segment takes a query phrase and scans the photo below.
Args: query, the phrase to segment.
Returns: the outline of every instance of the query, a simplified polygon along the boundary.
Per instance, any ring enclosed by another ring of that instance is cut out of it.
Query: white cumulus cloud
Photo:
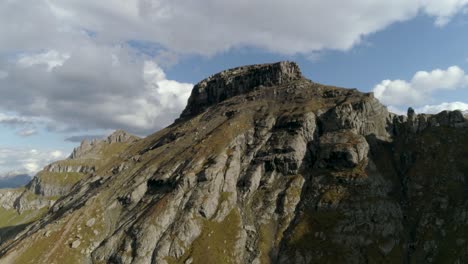
[[[154,42],[174,51],[185,53],[214,54],[234,47],[251,46],[267,49],[274,52],[287,53],[306,53],[323,49],[347,50],[361,41],[364,36],[381,30],[394,23],[409,20],[420,14],[434,17],[436,25],[442,26],[448,23],[456,14],[461,13],[468,3],[468,0],[395,0],[391,1],[379,0],[324,1],[318,0],[258,0],[254,1],[210,0],[197,1],[187,0],[176,1],[170,0],[69,0],[65,1],[47,0],[23,0],[21,1],[1,1],[0,6],[1,37],[0,50],[31,50],[61,48],[77,44],[85,34],[95,34],[99,40],[114,43],[130,40],[140,40]]]
[[[54,161],[66,158],[66,155],[62,151],[58,150],[42,150],[32,149],[10,148],[0,148],[0,175],[8,175],[13,172],[16,174],[26,174],[33,175],[39,171],[45,166],[50,163]]]
[[[153,132],[169,124],[178,116],[185,106],[193,85],[189,83],[183,83],[168,79],[160,66],[150,58],[138,54],[126,45],[97,45],[89,40],[78,47],[74,47],[66,55],[53,51],[48,51],[19,57],[16,62],[4,64],[10,73],[3,81],[4,85],[0,85],[0,106],[9,111],[17,113],[17,117],[0,116],[0,123],[8,124],[31,123],[30,119],[49,119],[48,125],[67,130],[116,129],[120,128],[142,135]],[[20,133],[26,135],[32,134],[34,126]]]
[[[422,1],[424,6],[424,11],[428,14],[437,18],[435,22],[437,26],[443,26],[447,24],[453,16],[459,12],[464,9],[464,7],[468,4],[468,0],[443,0],[445,1],[437,0],[426,0]]]
[[[416,73],[410,81],[400,80],[385,80],[374,87],[373,91],[375,95],[382,103],[395,106],[410,105],[421,105],[428,101],[436,90],[453,90],[468,87],[468,76],[459,66],[452,66],[445,70],[437,69],[429,72],[425,71],[420,71]]]
[[[445,102],[440,104],[434,105],[426,105],[415,109],[416,112],[421,113],[428,113],[433,114],[438,113],[445,110],[454,111],[452,110],[457,110],[464,111],[462,112],[468,111],[468,103],[458,102]]]

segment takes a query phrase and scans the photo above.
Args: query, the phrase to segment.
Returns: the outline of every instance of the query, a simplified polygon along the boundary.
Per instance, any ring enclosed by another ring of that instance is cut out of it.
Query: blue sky
[[[396,1],[352,0],[344,2],[295,0],[290,2],[261,0],[232,2],[224,0],[188,1],[150,0],[105,0],[97,2],[89,0],[69,0],[63,1],[25,0],[0,3],[0,141],[0,176],[11,171],[34,173],[48,162],[66,157],[78,143],[76,139],[87,135],[104,136],[116,129],[122,128],[138,135],[147,135],[171,123],[183,109],[193,84],[210,75],[225,69],[241,65],[291,60],[299,64],[305,76],[317,82],[375,92],[378,98],[393,111],[403,113],[408,106],[427,112],[458,108],[468,111],[468,39],[468,0],[442,1]]]

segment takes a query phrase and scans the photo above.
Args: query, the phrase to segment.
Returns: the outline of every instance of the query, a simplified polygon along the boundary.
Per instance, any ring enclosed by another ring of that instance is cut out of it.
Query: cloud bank
[[[24,54],[14,63],[8,63],[3,66],[8,70],[8,76],[0,80],[0,105],[5,109],[15,112],[24,117],[46,117],[54,121],[47,124],[54,129],[66,130],[116,129],[121,128],[139,134],[148,134],[172,122],[178,115],[185,105],[193,85],[188,83],[181,83],[167,79],[163,70],[154,62],[135,54],[127,46],[97,46],[90,42],[85,45],[71,49],[69,53],[63,54],[53,50],[42,53],[29,55]],[[5,119],[0,114],[0,123],[26,122],[27,118]]]
[[[9,175],[16,174],[20,174],[35,175],[39,171],[46,165],[54,161],[66,158],[66,154],[59,150],[45,150],[43,151],[35,149],[4,148],[0,148],[0,177],[5,177]]]
[[[454,90],[458,88],[468,88],[468,76],[459,66],[452,66],[445,70],[437,69],[430,72],[424,71],[417,72],[410,81],[400,80],[385,80],[375,86],[373,90],[376,97],[380,99],[383,103],[393,105],[419,105],[430,99],[434,92],[440,90]]]
[[[97,135],[79,135],[71,136],[65,139],[65,141],[76,143],[79,143],[85,140],[90,140],[90,141],[95,139],[99,140],[100,139],[104,139],[105,137],[105,135],[99,135],[95,134]]]
[[[444,70],[440,69],[436,69],[429,72],[425,71],[420,71],[414,74],[413,78],[409,81],[401,80],[384,80],[373,88],[374,95],[383,103],[389,105],[389,109],[397,113],[402,113],[401,107],[415,106],[419,106],[416,110],[417,112],[432,113],[437,113],[444,110],[468,110],[468,104],[461,102],[447,102],[436,105],[427,105],[427,101],[433,101],[434,93],[438,91],[453,91],[459,89],[464,89],[468,88],[468,75],[459,66],[452,66]]]
[[[445,110],[453,111],[454,110],[460,110],[465,112],[468,111],[468,105],[467,103],[459,102],[453,102],[447,103],[449,102],[445,102],[437,105],[426,105],[416,109],[417,112],[422,113],[428,113],[433,114],[438,113]]]
[[[2,26],[0,33],[6,41],[1,41],[0,50],[29,50],[46,49],[71,46],[85,34],[95,35],[101,42],[116,43],[131,40],[142,40],[157,43],[171,50],[184,53],[213,54],[235,47],[252,46],[286,54],[297,53],[306,53],[323,49],[347,50],[361,41],[364,36],[381,30],[393,23],[408,20],[420,14],[434,17],[436,25],[441,26],[446,24],[468,4],[468,0],[441,1],[437,0],[396,0],[392,1],[376,0],[356,0],[340,1],[300,0],[283,1],[279,0],[236,1],[226,0],[182,1],[160,0],[69,0],[65,1],[49,0],[25,0],[21,1],[3,1],[0,5],[0,14]]]
[[[0,125],[15,129],[17,130],[16,134],[22,137],[28,137],[37,134],[37,130],[36,125],[39,123],[43,122],[43,120],[31,118],[28,118],[10,114],[2,113],[0,111]]]

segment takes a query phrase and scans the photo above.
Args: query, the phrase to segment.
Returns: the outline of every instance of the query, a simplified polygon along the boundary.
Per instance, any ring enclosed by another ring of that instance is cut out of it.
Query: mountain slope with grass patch
[[[0,246],[0,260],[7,263],[232,263],[462,263],[468,260],[466,233],[468,229],[468,201],[466,184],[468,175],[468,121],[460,111],[445,111],[436,115],[416,114],[410,108],[407,116],[399,116],[389,112],[371,93],[319,84],[304,78],[298,66],[290,61],[271,64],[251,65],[223,71],[202,81],[194,87],[186,109],[174,124],[145,138],[129,143],[128,147],[103,153],[103,157],[85,163],[92,166],[70,171],[62,166],[80,166],[71,159],[53,168],[59,173],[80,173],[81,169],[86,170],[88,176],[81,178],[74,174],[59,180],[54,175],[42,176],[44,181],[57,186],[69,186],[68,182],[75,182],[65,195],[52,204],[47,213]],[[44,188],[39,193],[54,193],[54,188]]]

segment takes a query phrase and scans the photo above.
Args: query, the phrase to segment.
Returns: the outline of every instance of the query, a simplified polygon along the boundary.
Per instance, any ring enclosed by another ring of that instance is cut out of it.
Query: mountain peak
[[[112,134],[108,136],[107,141],[110,144],[115,143],[128,142],[132,142],[138,140],[139,138],[123,130],[117,130],[112,133]]]
[[[182,118],[195,115],[203,111],[208,107],[232,97],[250,92],[256,88],[262,86],[274,86],[281,85],[303,78],[300,68],[295,62],[285,61],[274,63],[250,65],[226,70],[211,76],[198,83],[193,89],[187,105],[181,116]]]
[[[102,144],[125,143],[130,143],[135,141],[139,139],[138,137],[131,134],[123,130],[116,130],[105,139],[101,140],[95,139],[92,140],[86,139],[82,141],[79,147],[75,148],[69,158],[72,159],[80,158],[86,156],[87,154],[95,152]]]

